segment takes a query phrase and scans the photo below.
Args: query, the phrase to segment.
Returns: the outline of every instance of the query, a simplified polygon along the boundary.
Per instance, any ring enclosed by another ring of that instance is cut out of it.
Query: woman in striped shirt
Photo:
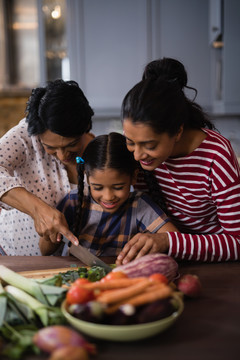
[[[212,262],[240,260],[240,168],[230,142],[215,130],[213,124],[209,121],[199,105],[185,95],[184,90],[187,86],[187,74],[183,65],[175,59],[164,58],[152,62],[147,65],[144,72],[142,81],[133,87],[124,98],[122,108],[123,127],[128,149],[134,153],[134,157],[140,164],[143,170],[139,177],[136,187],[149,193],[161,206],[165,205],[165,210],[180,231],[163,234],[139,234],[133,237],[118,256],[117,264],[126,263],[147,253],[163,252],[178,259],[187,260]]]

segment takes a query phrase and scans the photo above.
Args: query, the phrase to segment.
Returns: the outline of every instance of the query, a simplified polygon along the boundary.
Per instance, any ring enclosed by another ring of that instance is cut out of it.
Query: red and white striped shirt
[[[153,171],[157,179],[170,216],[181,232],[168,232],[169,240],[169,255],[179,259],[212,262],[217,261],[240,260],[240,168],[233,150],[229,141],[221,135],[213,130],[203,129],[208,135],[199,147],[187,156],[176,158],[170,158]],[[147,191],[141,174],[136,188]]]

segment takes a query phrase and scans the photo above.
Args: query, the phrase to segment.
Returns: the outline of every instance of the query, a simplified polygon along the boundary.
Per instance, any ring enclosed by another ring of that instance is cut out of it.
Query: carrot
[[[166,298],[172,295],[172,290],[169,286],[165,286],[151,292],[145,292],[145,293],[132,298],[128,300],[128,304],[130,304],[134,306],[139,306],[147,303],[156,301],[160,299]]]
[[[105,309],[106,313],[110,314],[116,311],[121,305],[125,304],[129,304],[134,306],[138,306],[142,305],[156,301],[160,299],[166,298],[172,295],[173,291],[171,287],[167,286],[163,285],[165,286],[160,286],[157,290],[155,286],[150,292],[150,287],[146,289],[145,293],[140,294],[130,297],[127,299],[119,301],[107,307],[109,308]]]
[[[166,287],[166,284],[160,283],[155,284],[157,283],[153,284],[152,284],[144,291],[149,292],[151,292],[157,290],[159,290],[161,288]]]
[[[142,292],[149,286],[150,286],[151,282],[146,278],[140,282],[137,283],[132,285],[125,288],[109,291],[101,293],[100,294],[97,298],[97,300],[101,303],[109,304],[114,303],[121,301],[125,300]]]
[[[111,297],[113,293],[114,294],[116,295],[116,292],[118,289],[120,294],[120,290],[124,289],[122,288],[114,288],[116,289],[111,288],[109,289],[100,289],[102,290],[96,289],[94,290],[96,298],[98,298],[104,294],[104,298],[108,298],[109,294]],[[143,290],[146,291],[152,291],[156,289],[159,289],[162,285],[163,284],[159,283],[160,282],[154,283],[151,281],[146,289]],[[141,283],[139,282],[141,281],[137,282],[135,283]],[[128,287],[127,287],[128,289],[130,288]],[[133,284],[134,286],[134,281]],[[144,279],[146,279],[145,277]],[[126,287],[125,288],[126,290]]]
[[[86,284],[82,284],[83,287],[90,290],[107,290],[125,288],[131,286],[131,285],[139,283],[147,279],[144,277],[141,277],[137,278],[125,278],[110,280],[103,282],[100,281]]]

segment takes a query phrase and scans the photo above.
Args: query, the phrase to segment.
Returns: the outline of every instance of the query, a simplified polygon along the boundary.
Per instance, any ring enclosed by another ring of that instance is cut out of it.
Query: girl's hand
[[[138,233],[126,244],[121,252],[118,256],[116,261],[116,265],[120,265],[125,264],[135,259],[151,253],[165,253],[169,250],[169,245],[168,234],[164,232],[165,233],[154,233],[156,234],[148,233]]]

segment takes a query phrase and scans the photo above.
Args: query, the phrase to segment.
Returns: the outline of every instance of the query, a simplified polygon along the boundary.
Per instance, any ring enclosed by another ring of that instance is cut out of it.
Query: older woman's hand
[[[147,254],[154,253],[166,253],[169,248],[169,243],[168,234],[165,232],[161,233],[138,233],[126,244],[121,252],[118,256],[116,261],[116,265],[120,265],[125,264],[131,261],[136,258],[138,258]]]
[[[38,203],[38,205],[34,212],[32,216],[34,220],[34,223],[36,230],[41,237],[48,237],[52,243],[56,243],[61,241],[63,235],[71,242],[75,245],[79,244],[78,240],[69,229],[67,222],[64,215],[59,211],[43,202],[40,207]]]

